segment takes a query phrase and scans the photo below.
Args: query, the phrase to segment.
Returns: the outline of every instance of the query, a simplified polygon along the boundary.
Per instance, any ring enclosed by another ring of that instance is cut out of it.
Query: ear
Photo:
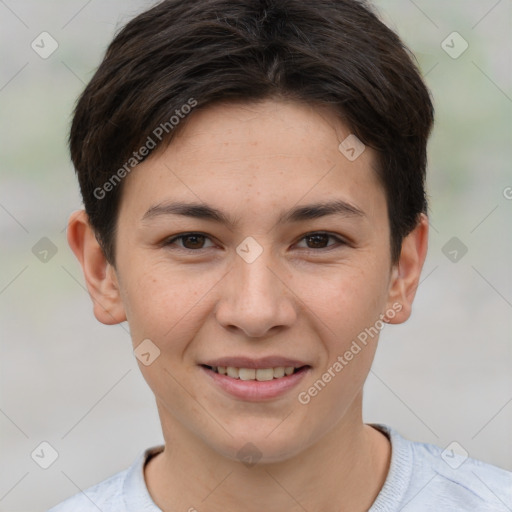
[[[119,289],[117,276],[114,267],[108,263],[91,226],[85,210],[74,211],[69,218],[67,233],[68,243],[82,267],[88,291],[93,303],[93,309],[96,319],[104,324],[111,325],[117,324],[127,320]]]
[[[427,253],[429,225],[428,217],[422,213],[415,228],[403,241],[399,261],[392,269],[388,299],[388,311],[392,310],[396,312],[394,316],[388,315],[386,319],[387,323],[398,324],[405,322],[411,316],[412,305],[419,283],[420,276]]]

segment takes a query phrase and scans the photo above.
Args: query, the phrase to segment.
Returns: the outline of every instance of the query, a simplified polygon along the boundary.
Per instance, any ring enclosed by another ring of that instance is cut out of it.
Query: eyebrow
[[[237,223],[236,219],[232,218],[227,214],[218,209],[206,204],[200,203],[170,202],[163,202],[150,207],[142,217],[142,221],[147,221],[161,216],[174,215],[179,215],[199,219],[208,220],[223,224],[232,229]],[[281,213],[276,224],[282,224],[305,221],[319,218],[331,215],[337,215],[345,217],[366,217],[365,213],[357,207],[342,200],[334,200],[336,201],[317,203],[296,207],[288,211]]]

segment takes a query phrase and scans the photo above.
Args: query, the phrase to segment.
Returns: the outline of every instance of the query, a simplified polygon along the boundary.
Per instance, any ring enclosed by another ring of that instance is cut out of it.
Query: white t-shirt
[[[453,512],[460,511],[483,512],[512,512],[512,473],[481,461],[464,457],[451,450],[444,450],[436,445],[409,441],[388,426],[380,424],[369,424],[386,434],[390,440],[392,449],[390,468],[383,487],[368,512]],[[163,450],[163,446],[157,446],[143,451],[129,468],[88,489],[69,498],[47,512],[143,512],[162,512],[153,501],[147,489],[144,477],[144,465],[151,456]]]

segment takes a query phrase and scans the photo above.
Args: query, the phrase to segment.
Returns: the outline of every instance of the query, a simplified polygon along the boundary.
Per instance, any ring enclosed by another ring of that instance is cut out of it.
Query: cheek
[[[143,339],[148,338],[152,340],[162,348],[169,344],[171,338],[175,344],[180,332],[194,324],[194,319],[201,308],[201,299],[212,286],[205,274],[178,272],[162,265],[158,265],[150,267],[146,263],[144,272],[137,274],[136,270],[132,272],[130,281],[126,285],[124,291],[124,300],[127,305],[127,314],[133,341],[135,345]]]
[[[373,326],[378,319],[386,302],[387,296],[386,282],[384,278],[385,274],[382,270],[370,262],[363,266],[332,269],[328,275],[304,278],[303,289],[304,302],[310,309],[316,313],[330,330],[330,337],[335,339],[332,344],[340,350],[366,328]]]
[[[319,370],[319,378],[316,382],[315,389],[305,390],[311,399],[320,410],[319,414],[329,414],[338,418],[346,411],[341,409],[348,407],[361,389],[367,376],[374,358],[381,329],[384,325],[380,317],[386,304],[387,291],[384,271],[377,266],[369,263],[363,268],[353,268],[333,275],[326,285],[321,288],[321,293],[316,293],[316,303],[310,306],[321,319],[322,339],[326,354]],[[319,399],[315,398],[315,393],[323,396]]]
[[[180,350],[180,339],[190,340],[205,321],[205,317],[215,304],[211,301],[222,300],[222,278],[226,273],[227,267],[198,265],[179,266],[163,259],[152,260],[147,255],[143,258],[132,257],[129,261],[124,261],[123,274],[130,277],[124,283],[123,298],[134,346],[148,337],[163,349]],[[319,321],[318,328],[325,332],[330,349],[340,352],[364,329],[373,325],[378,318],[386,298],[385,272],[370,252],[361,251],[356,261],[352,259],[342,263],[310,265],[305,268],[290,269],[279,272],[290,291],[288,300],[296,302],[298,307],[303,309],[303,315],[312,322]]]
[[[131,271],[129,280],[125,283],[124,294],[126,300],[128,320],[134,348],[145,339],[151,339],[159,348],[163,354],[170,354],[169,364],[180,361],[188,346],[198,335],[214,310],[215,302],[222,298],[223,276],[229,279],[227,266],[189,265],[179,265],[171,263],[168,259],[160,258],[154,261],[147,257],[138,262],[135,258],[130,261]]]
[[[372,364],[376,351],[378,338],[383,325],[380,315],[385,304],[385,283],[378,272],[375,273],[353,268],[351,272],[338,273],[337,277],[333,276],[326,285],[319,288],[309,306],[320,320],[317,325],[326,354],[319,367],[316,375],[301,392],[301,402],[311,413],[305,421],[314,426],[314,417],[325,417],[324,428],[326,432],[343,417],[362,389]]]

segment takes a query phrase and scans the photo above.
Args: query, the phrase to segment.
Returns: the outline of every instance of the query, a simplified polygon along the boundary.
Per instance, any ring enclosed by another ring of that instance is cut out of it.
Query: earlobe
[[[422,269],[426,257],[428,245],[428,234],[429,228],[428,217],[421,213],[417,225],[411,233],[404,238],[399,261],[395,267],[393,267],[388,300],[388,309],[393,309],[395,313],[392,317],[388,315],[387,322],[397,324],[405,322],[411,315],[413,301],[418,287]]]
[[[88,217],[84,209],[72,213],[69,219],[67,233],[68,243],[81,265],[89,294],[93,302],[93,309],[95,317],[102,323],[109,325],[119,324],[127,319],[119,290],[119,284],[114,267],[107,261],[103,252],[90,225]]]

